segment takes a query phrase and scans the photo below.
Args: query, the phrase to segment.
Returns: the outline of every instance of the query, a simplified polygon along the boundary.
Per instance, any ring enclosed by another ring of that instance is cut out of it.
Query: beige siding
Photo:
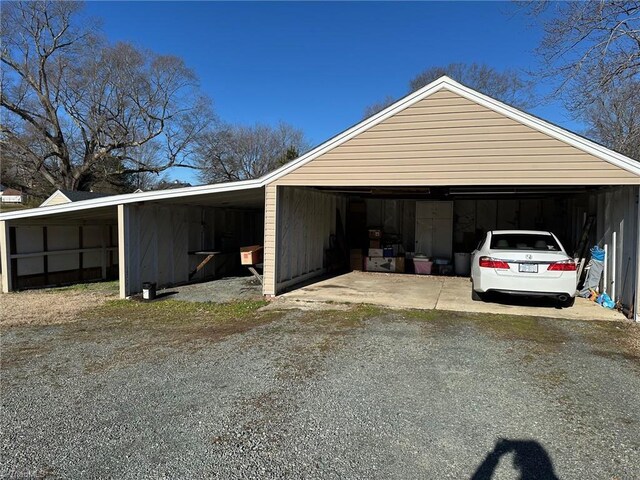
[[[70,200],[65,196],[61,192],[57,191],[46,201],[46,206],[50,206],[63,204],[70,203]]]
[[[500,185],[585,184],[640,184],[640,178],[622,169],[447,90],[441,90],[389,118],[277,180],[278,185],[374,186],[429,185]]]
[[[274,184],[265,186],[265,209],[264,232],[263,287],[263,295],[276,295],[276,210],[277,188]]]

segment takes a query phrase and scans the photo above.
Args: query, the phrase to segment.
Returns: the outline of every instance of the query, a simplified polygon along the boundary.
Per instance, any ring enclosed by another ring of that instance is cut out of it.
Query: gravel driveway
[[[359,306],[353,310],[325,312],[265,312],[236,329],[222,329],[217,324],[160,328],[142,320],[137,323],[92,319],[64,325],[13,327],[2,331],[2,364],[1,477],[128,478],[516,478],[515,464],[531,478],[594,479],[640,478],[640,357],[628,338],[637,338],[638,327],[622,324],[456,314],[445,312],[392,312]]]

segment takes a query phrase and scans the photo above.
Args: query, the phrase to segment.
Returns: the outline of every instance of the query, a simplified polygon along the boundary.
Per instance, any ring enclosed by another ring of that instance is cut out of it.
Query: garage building
[[[368,229],[380,229],[393,241],[398,259],[418,253],[451,260],[455,253],[471,252],[484,231],[495,229],[541,229],[554,231],[571,254],[579,243],[588,224],[588,245],[606,246],[608,252],[604,289],[627,306],[635,304],[638,319],[640,253],[639,215],[640,163],[595,143],[468,88],[444,76],[340,134],[279,169],[256,180],[115,196],[2,214],[0,234],[3,291],[119,275],[121,296],[136,294],[148,280],[166,286],[227,274],[237,269],[240,245],[264,244],[264,295],[274,296],[312,278],[350,266],[350,252],[368,249]],[[219,251],[207,267],[194,273],[203,253]]]

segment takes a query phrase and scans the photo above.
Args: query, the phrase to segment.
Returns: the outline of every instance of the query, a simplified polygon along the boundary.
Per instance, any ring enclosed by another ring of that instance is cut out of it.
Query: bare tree
[[[528,11],[543,21],[544,37],[537,51],[546,66],[541,73],[546,77],[552,77],[561,80],[561,87],[568,86],[575,80],[594,93],[614,80],[637,77],[640,72],[640,1],[601,0],[581,2],[527,2]],[[591,75],[591,81],[587,84],[580,79],[587,73]]]
[[[587,124],[585,134],[589,137],[614,150],[635,159],[640,161],[640,82],[629,78],[624,78],[620,80],[613,80],[600,87],[599,95],[589,95],[590,102],[584,102],[584,96],[579,93],[575,93],[580,99],[573,104],[579,106],[574,109],[574,113]]]
[[[2,68],[0,105],[2,114],[0,143],[2,155],[19,160],[30,176],[24,182],[45,182],[53,187],[69,189],[87,189],[99,181],[121,180],[129,175],[141,172],[161,172],[172,166],[189,164],[193,141],[207,124],[211,114],[209,101],[198,94],[196,77],[179,58],[143,51],[125,43],[111,45],[94,33],[95,28],[86,24],[82,27],[75,25],[82,5],[75,2],[36,1],[32,2],[4,2],[2,6],[1,61]],[[153,163],[138,154],[150,141],[159,147]]]
[[[575,117],[587,124],[585,133],[608,147],[636,159],[640,159],[640,1],[601,0],[585,2],[527,2],[526,9],[543,24],[544,37],[537,51],[543,64],[538,75],[546,81],[558,83],[553,93],[563,100],[567,108]]]
[[[509,69],[501,71],[487,65],[474,63],[470,64],[460,63],[452,63],[445,66],[430,67],[419,74],[410,81],[410,92],[415,91],[445,75],[462,84],[503,102],[521,108],[527,108],[533,105],[534,99],[531,83],[523,78],[522,74],[514,70]]]
[[[523,75],[514,70],[499,71],[487,65],[474,63],[470,64],[460,63],[452,63],[445,66],[438,66],[430,67],[415,76],[409,83],[409,94],[446,75],[456,81],[487,95],[519,108],[528,108],[534,105],[533,83],[525,79]],[[392,97],[387,96],[383,101],[370,105],[365,109],[364,116],[366,118],[384,109],[395,101]]]
[[[203,135],[198,146],[197,164],[201,171],[200,176],[202,181],[209,183],[224,181],[233,181],[257,178],[275,169],[296,158],[308,148],[303,132],[285,123],[281,123],[275,127],[260,124],[250,127],[242,126],[224,125]]]
[[[363,114],[363,118],[368,118],[383,110],[397,101],[397,99],[389,95],[386,96],[386,97],[378,102],[372,104],[366,107]]]

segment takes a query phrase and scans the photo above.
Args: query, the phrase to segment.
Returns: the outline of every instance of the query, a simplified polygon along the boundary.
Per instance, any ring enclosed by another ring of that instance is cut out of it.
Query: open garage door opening
[[[279,244],[277,277],[279,292],[290,290],[311,278],[353,270],[400,274],[437,275],[469,277],[471,253],[489,230],[537,230],[554,232],[569,255],[577,259],[579,265],[586,266],[589,259],[589,250],[594,244],[607,249],[609,259],[600,288],[629,306],[633,304],[638,227],[637,222],[637,187],[565,186],[454,186],[450,187],[319,187],[312,188],[279,187]]]
[[[148,202],[119,206],[119,225],[121,253],[124,259],[120,274],[122,297],[141,293],[144,284],[149,283],[161,288],[233,276],[250,275],[246,267],[241,265],[240,249],[247,246],[262,245],[264,236],[264,189],[256,188],[208,195],[190,196],[164,201]]]

